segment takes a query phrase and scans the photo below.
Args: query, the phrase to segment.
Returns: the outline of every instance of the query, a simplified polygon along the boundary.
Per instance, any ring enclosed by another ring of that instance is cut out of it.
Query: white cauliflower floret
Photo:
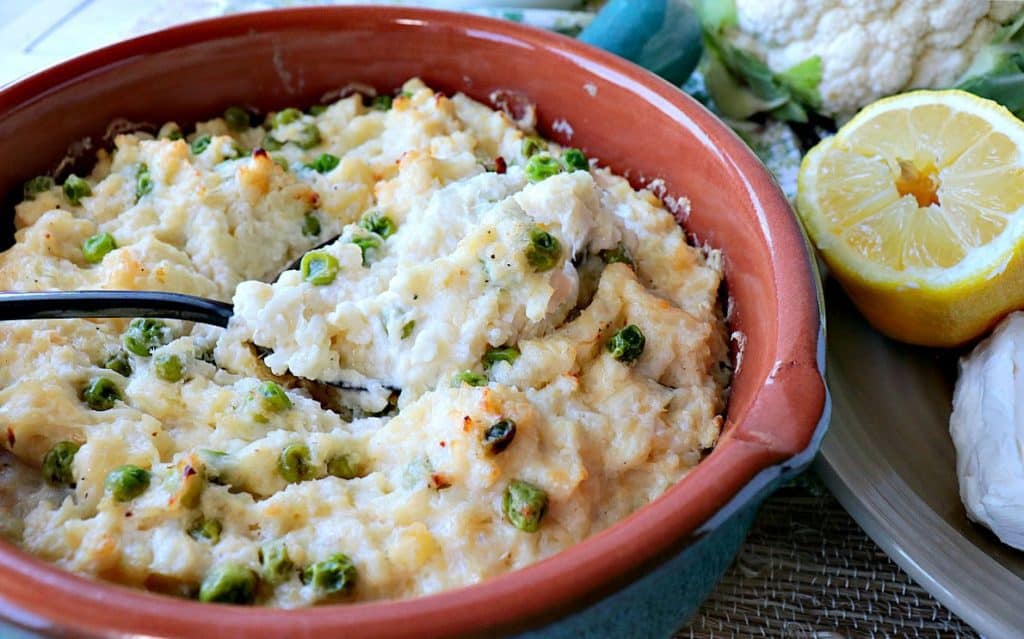
[[[961,498],[970,519],[989,527],[1004,543],[1024,550],[1024,412],[1017,404],[1019,398],[1024,398],[1024,313],[1018,312],[1011,315],[1000,324],[989,338],[979,344],[972,353],[961,361],[960,374],[954,392],[950,431],[957,454],[957,469]]]
[[[777,73],[816,55],[821,57],[822,79],[819,88],[825,113],[849,114],[881,97],[913,88],[946,88],[952,86],[1002,23],[1024,8],[1024,2],[1004,0],[781,0],[774,2],[759,0],[735,0],[739,24],[726,35],[734,44],[759,56]]]

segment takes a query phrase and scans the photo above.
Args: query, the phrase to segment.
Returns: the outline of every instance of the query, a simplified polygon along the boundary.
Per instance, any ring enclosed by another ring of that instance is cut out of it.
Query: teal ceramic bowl
[[[829,411],[823,376],[823,325],[816,277],[804,238],[788,204],[763,166],[726,126],[675,87],[625,60],[578,41],[506,22],[454,13],[382,7],[338,7],[289,10],[233,16],[186,25],[123,42],[69,61],[0,90],[0,138],[7,161],[0,163],[0,192],[13,193],[26,178],[50,170],[72,142],[88,137],[97,143],[115,117],[137,122],[194,121],[207,118],[238,102],[266,110],[313,103],[325,93],[356,80],[387,91],[416,75],[435,87],[515,109],[534,103],[542,133],[579,148],[639,186],[647,185],[669,203],[696,242],[723,250],[730,326],[735,335],[737,365],[721,440],[699,465],[661,497],[610,528],[549,559],[479,584],[417,599],[282,610],[201,604],[134,590],[73,575],[0,542],[0,615],[11,624],[37,633],[98,637],[440,637],[444,636],[601,637],[666,637],[697,609],[734,556],[762,500],[782,482],[808,465],[818,446]]]

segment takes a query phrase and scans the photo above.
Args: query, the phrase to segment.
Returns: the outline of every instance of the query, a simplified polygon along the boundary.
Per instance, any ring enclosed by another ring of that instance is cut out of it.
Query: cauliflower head
[[[822,99],[822,111],[845,116],[884,96],[914,88],[942,88],[952,86],[1001,25],[1024,8],[1024,2],[1013,0],[830,0],[735,0],[737,22],[726,35],[732,43],[759,56],[774,72],[782,71],[814,56],[821,58],[822,76],[818,89]]]

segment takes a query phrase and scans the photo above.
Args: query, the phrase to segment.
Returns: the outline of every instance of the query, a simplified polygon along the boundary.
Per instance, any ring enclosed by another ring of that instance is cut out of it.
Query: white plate
[[[956,478],[954,449],[947,430],[958,353],[907,346],[882,337],[868,326],[834,282],[826,285],[828,346],[827,375],[833,402],[832,422],[815,467],[830,489],[875,542],[919,584],[989,639],[1024,636],[1024,554],[1000,543],[990,531],[969,521],[960,500]]]

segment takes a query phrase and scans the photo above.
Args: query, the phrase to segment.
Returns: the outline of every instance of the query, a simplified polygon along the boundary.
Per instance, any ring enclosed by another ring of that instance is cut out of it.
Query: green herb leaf
[[[821,59],[814,55],[778,75],[764,62],[752,54],[730,44],[715,33],[705,32],[706,56],[703,69],[706,87],[718,111],[726,117],[735,120],[744,120],[757,113],[769,113],[780,120],[806,122],[808,118],[807,111],[821,109],[821,98],[818,92],[821,76]]]
[[[966,79],[956,86],[956,88],[993,100],[1004,106],[1020,118],[1024,118],[1024,56],[1019,52],[1008,56],[998,62],[987,72]]]
[[[711,52],[711,46],[705,59],[703,73],[706,87],[718,112],[725,117],[734,120],[744,120],[757,113],[770,111],[785,103],[789,97],[780,95],[771,100],[761,98],[734,76],[719,58]]]
[[[776,76],[781,83],[786,86],[801,103],[816,109],[820,109],[822,105],[822,99],[818,89],[822,78],[822,61],[820,56],[814,55],[780,73]]]
[[[806,110],[797,101],[789,100],[779,107],[770,111],[771,115],[777,119],[784,121],[791,122],[804,123],[808,121],[808,115]]]
[[[737,24],[738,16],[734,0],[697,0],[694,7],[705,29],[717,33]]]
[[[406,339],[411,336],[414,330],[415,330],[416,322],[415,320],[410,320],[404,324],[401,328],[401,339]]]

